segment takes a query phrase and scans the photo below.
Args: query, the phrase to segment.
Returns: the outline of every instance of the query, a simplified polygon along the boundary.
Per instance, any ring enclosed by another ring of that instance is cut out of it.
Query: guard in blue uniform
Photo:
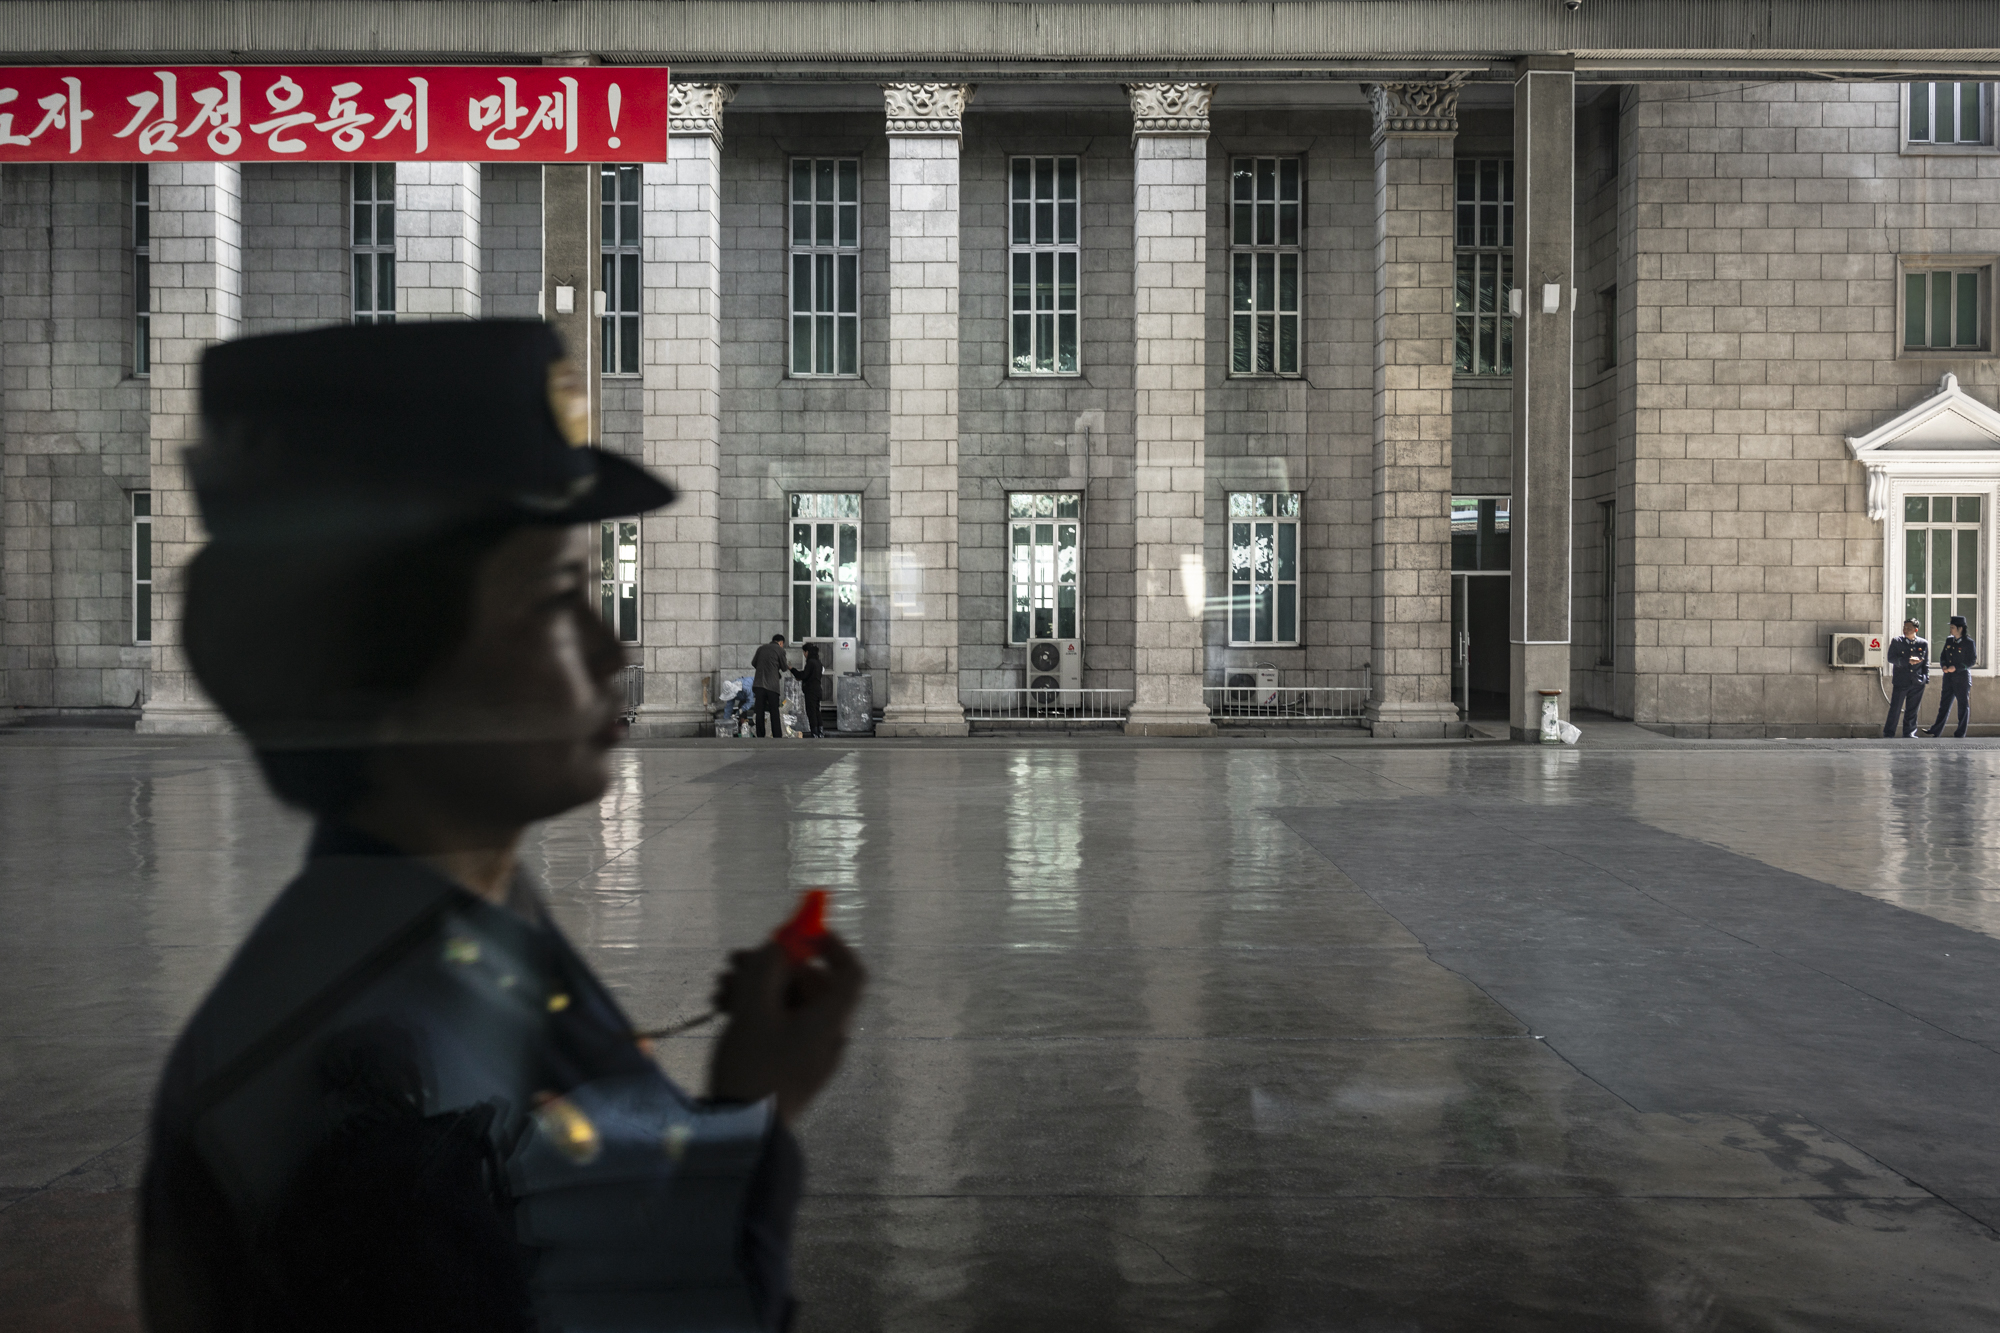
[[[204,441],[189,460],[211,541],[190,567],[183,635],[195,674],[250,742],[273,790],[319,818],[306,866],[260,920],[175,1044],[157,1094],[141,1202],[141,1280],[148,1324],[157,1333],[408,1329],[476,1333],[778,1329],[790,1322],[789,1247],[803,1164],[787,1126],[834,1071],[862,980],[858,962],[835,937],[818,960],[795,970],[774,944],[734,956],[717,994],[730,1022],[717,1043],[707,1097],[688,1094],[660,1073],[621,1007],[556,928],[515,850],[527,825],[601,796],[619,736],[621,649],[596,612],[595,520],[639,513],[672,500],[667,484],[589,444],[580,383],[545,324],[491,322],[340,328],[246,340],[210,349],[201,377]]]
[[[1914,738],[1920,726],[1920,707],[1923,693],[1929,678],[1930,647],[1920,632],[1921,626],[1916,619],[1904,621],[1902,635],[1889,641],[1886,657],[1892,668],[1892,692],[1883,732],[1884,737]]]
[[[1927,734],[1932,737],[1940,736],[1954,701],[1958,704],[1958,720],[1954,738],[1964,738],[1969,722],[1970,672],[1977,660],[1977,645],[1969,635],[1966,617],[1955,615],[1950,618],[1949,636],[1936,655],[1941,677],[1941,694],[1937,716]]]

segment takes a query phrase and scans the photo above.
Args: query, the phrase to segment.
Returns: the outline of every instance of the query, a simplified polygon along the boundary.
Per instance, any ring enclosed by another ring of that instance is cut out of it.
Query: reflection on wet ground
[[[603,801],[538,831],[530,851],[560,919],[644,1024],[699,1013],[722,951],[762,935],[805,883],[835,887],[834,924],[867,953],[875,978],[846,1071],[803,1129],[813,1168],[799,1244],[800,1329],[1986,1329],[2000,1324],[2000,1151],[1986,1143],[2000,1082],[1997,748],[1684,744],[1631,751],[1016,744],[909,746],[698,744],[626,750]],[[305,834],[228,742],[15,735],[0,747],[0,1329],[131,1329],[129,1214],[146,1099],[166,1042],[296,860]],[[697,1083],[706,1039],[665,1043],[669,1068]]]

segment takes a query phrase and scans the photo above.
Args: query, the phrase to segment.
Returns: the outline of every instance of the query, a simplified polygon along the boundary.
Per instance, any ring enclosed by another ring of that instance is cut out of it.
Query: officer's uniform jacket
[[[1945,680],[1955,686],[1970,682],[1967,674],[1977,661],[1977,644],[1968,636],[1947,638],[1938,651],[1937,662],[1940,667],[1952,667],[1956,669]]]
[[[1927,684],[1929,678],[1929,642],[1920,636],[1909,637],[1899,636],[1890,641],[1886,653],[1887,661],[1891,664],[1893,684],[1897,687]]]
[[[158,1094],[141,1209],[142,1281],[155,1330],[317,1330],[758,1330],[788,1323],[787,1247],[802,1174],[796,1146],[765,1104],[712,1106],[687,1097],[641,1051],[621,1010],[548,919],[524,876],[503,909],[359,834],[323,829],[307,867],[264,915],[174,1047]]]

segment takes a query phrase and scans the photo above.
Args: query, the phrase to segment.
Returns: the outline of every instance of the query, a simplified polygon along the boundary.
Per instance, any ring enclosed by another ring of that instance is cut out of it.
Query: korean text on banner
[[[284,161],[664,161],[668,137],[668,71],[665,67],[493,66],[112,66],[0,67],[0,162]]]

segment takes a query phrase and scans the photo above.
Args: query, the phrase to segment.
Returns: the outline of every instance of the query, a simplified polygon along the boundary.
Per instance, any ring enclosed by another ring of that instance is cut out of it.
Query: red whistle
[[[772,937],[794,967],[804,965],[820,952],[822,942],[827,934],[825,915],[828,893],[824,888],[811,888],[804,893],[793,916],[775,930]]]

